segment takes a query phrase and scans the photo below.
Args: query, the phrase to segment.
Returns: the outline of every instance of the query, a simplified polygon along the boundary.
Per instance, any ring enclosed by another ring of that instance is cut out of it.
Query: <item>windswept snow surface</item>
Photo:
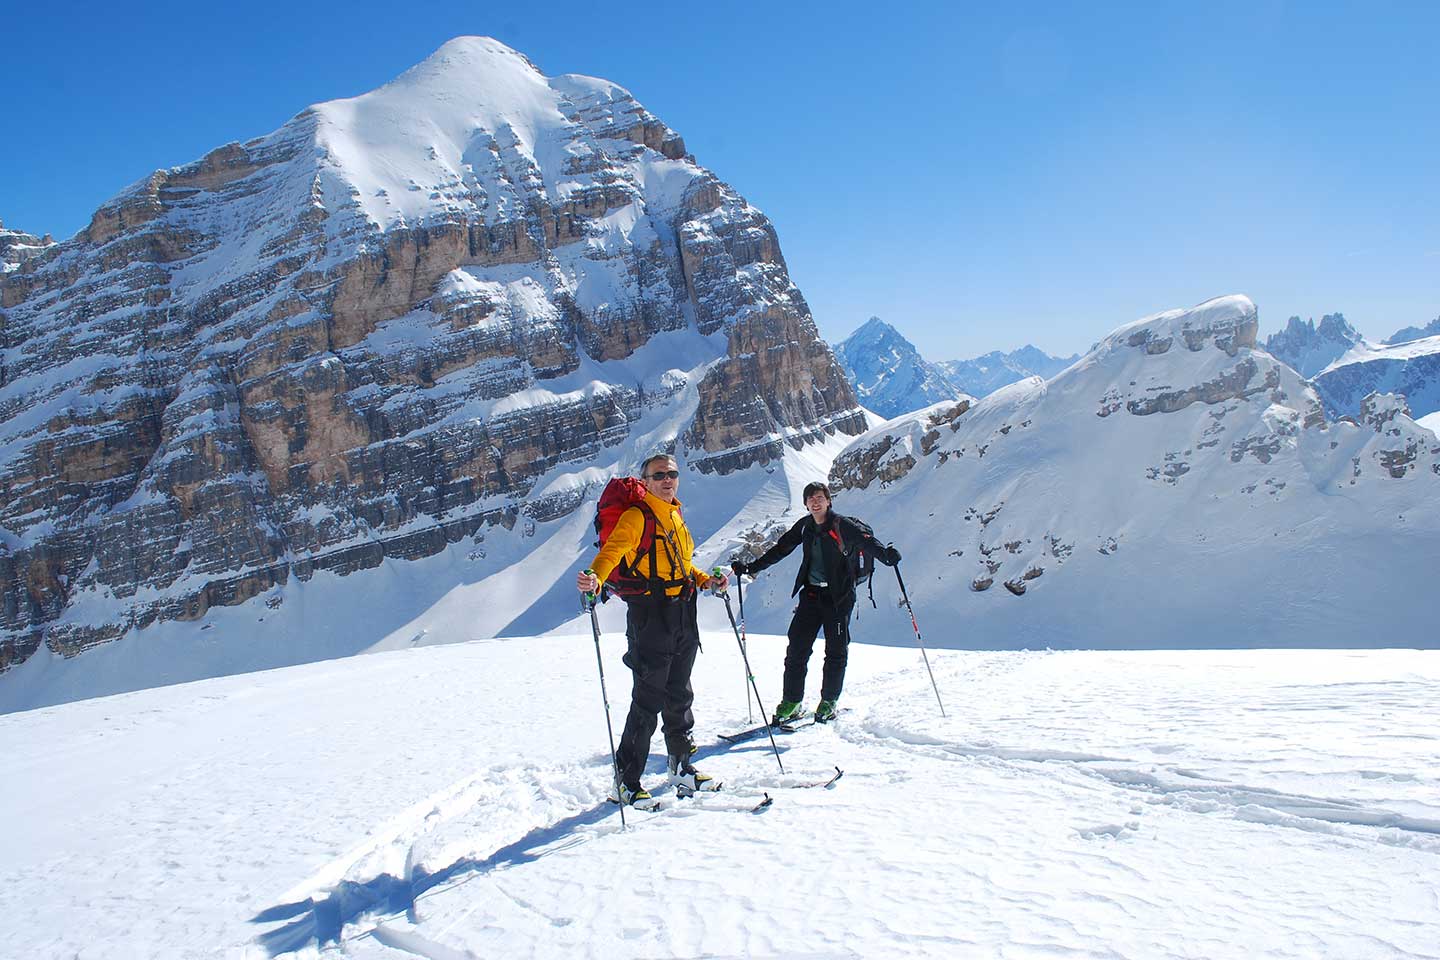
[[[696,675],[699,764],[726,782],[725,791],[682,802],[665,790],[657,756],[646,778],[664,804],[660,813],[630,812],[627,831],[605,797],[611,781],[593,641],[588,632],[424,647],[162,688],[0,717],[7,789],[0,791],[0,956],[28,958],[505,957],[1260,957],[1433,958],[1440,955],[1440,786],[1434,718],[1440,711],[1440,651],[929,652],[948,716],[942,718],[917,650],[856,644],[839,722],[779,737],[783,775],[765,738],[730,747],[716,735],[747,725],[743,670],[733,634],[708,632]],[[753,635],[749,649],[762,695],[777,695],[784,639]],[[617,727],[629,695],[620,634],[601,643]],[[880,639],[901,643],[910,623],[888,609],[867,626]],[[832,788],[807,787],[840,766],[846,773]]]

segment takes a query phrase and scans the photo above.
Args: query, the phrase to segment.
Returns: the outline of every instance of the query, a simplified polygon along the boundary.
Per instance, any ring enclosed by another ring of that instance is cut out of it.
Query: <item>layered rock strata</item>
[[[323,568],[349,574],[392,558],[424,557],[487,525],[553,519],[581,506],[585,484],[537,483],[612,460],[647,411],[693,411],[670,441],[703,471],[725,472],[765,461],[818,436],[862,431],[862,412],[791,281],[769,220],[687,154],[682,139],[615,84],[578,76],[547,78],[519,54],[489,39],[460,38],[380,91],[309,108],[274,133],[149,176],[104,205],[77,237],[14,261],[0,281],[0,668],[24,659],[43,644],[67,656],[160,619],[191,619]]]

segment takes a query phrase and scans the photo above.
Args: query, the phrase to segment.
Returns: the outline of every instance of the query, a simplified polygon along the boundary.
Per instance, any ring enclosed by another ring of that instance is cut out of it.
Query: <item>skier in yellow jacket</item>
[[[728,578],[713,578],[693,566],[694,542],[681,513],[681,503],[676,496],[680,475],[675,458],[662,454],[646,458],[640,469],[646,492],[644,502],[626,509],[588,568],[577,575],[577,589],[593,595],[622,562],[633,575],[619,594],[627,603],[627,652],[623,660],[633,674],[632,699],[616,756],[620,781],[620,801],[627,804],[651,798],[640,782],[659,714],[663,722],[670,776],[680,792],[692,792],[714,781],[691,764],[694,693],[689,679],[700,647],[696,610],[697,589],[726,590]],[[654,533],[648,550],[639,550],[647,523],[646,510],[654,517]]]

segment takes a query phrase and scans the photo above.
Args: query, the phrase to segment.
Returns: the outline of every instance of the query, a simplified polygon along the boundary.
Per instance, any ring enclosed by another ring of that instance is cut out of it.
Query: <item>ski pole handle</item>
[[[582,591],[584,609],[593,609],[597,596],[597,592],[587,591]],[[587,567],[582,573],[598,580],[594,570]]]

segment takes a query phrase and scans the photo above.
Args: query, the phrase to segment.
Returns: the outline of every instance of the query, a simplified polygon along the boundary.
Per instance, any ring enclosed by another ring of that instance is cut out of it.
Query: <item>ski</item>
[[[813,725],[817,722],[812,714],[808,714],[795,720],[779,724],[763,723],[751,728],[728,734],[723,733],[717,734],[719,738],[730,743],[737,743],[746,741],[765,734],[768,729],[784,733],[792,733],[800,729]]]
[[[751,813],[758,813],[770,807],[773,804],[774,800],[767,792],[763,794],[764,799],[751,808]]]
[[[772,729],[771,725],[766,722],[760,725],[730,734],[718,734],[719,738],[730,743],[737,743],[746,741],[765,734],[767,730]],[[772,728],[783,730],[782,726]]]
[[[840,712],[844,712],[844,708],[840,708],[835,716],[827,720],[818,720],[814,713],[810,713],[794,721],[782,725],[778,728],[785,732],[792,733],[798,730],[817,725],[827,725],[834,722]]]

